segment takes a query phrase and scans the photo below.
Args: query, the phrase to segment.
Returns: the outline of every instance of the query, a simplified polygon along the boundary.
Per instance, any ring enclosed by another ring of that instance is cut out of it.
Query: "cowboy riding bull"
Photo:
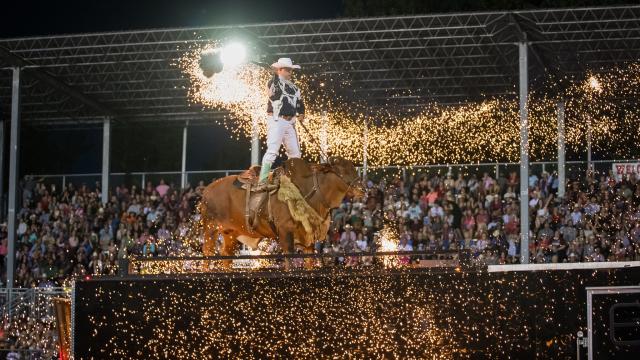
[[[268,121],[267,138],[267,149],[261,167],[257,166],[238,176],[231,176],[215,181],[205,189],[200,207],[205,232],[204,255],[214,255],[217,236],[223,236],[222,255],[233,255],[239,240],[254,249],[262,238],[278,239],[283,250],[288,253],[293,253],[295,247],[301,247],[305,253],[312,253],[314,240],[325,238],[329,226],[331,209],[339,206],[345,195],[359,196],[363,193],[356,170],[351,162],[341,158],[332,158],[325,164],[309,164],[302,160],[296,128],[296,120],[303,125],[305,109],[300,90],[291,80],[292,70],[301,68],[288,58],[281,58],[271,66],[274,71],[273,77],[267,84],[268,101],[267,108]],[[283,167],[271,172],[271,167],[283,143],[289,158]]]
[[[253,167],[244,174],[224,177],[212,183],[204,190],[202,200],[199,207],[205,231],[203,250],[205,256],[215,255],[216,249],[216,240],[222,235],[223,242],[220,255],[233,256],[239,241],[254,249],[263,238],[277,239],[284,252],[293,253],[295,248],[300,248],[306,253],[312,253],[314,241],[325,237],[329,226],[331,209],[338,207],[346,196],[362,196],[363,192],[359,178],[354,166],[350,161],[340,158],[331,158],[327,164],[310,164],[299,158],[294,158],[286,161],[283,167],[275,170],[270,176],[266,187],[256,183],[259,167]],[[226,261],[225,266],[230,266],[231,261]]]

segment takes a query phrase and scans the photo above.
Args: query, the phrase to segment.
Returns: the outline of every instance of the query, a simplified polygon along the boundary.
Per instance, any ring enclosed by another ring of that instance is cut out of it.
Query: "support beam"
[[[9,180],[8,203],[8,237],[7,260],[7,282],[6,286],[9,291],[9,304],[11,304],[11,292],[14,282],[15,256],[16,230],[17,214],[16,210],[18,205],[17,193],[18,176],[19,164],[18,166],[19,156],[20,116],[20,82],[21,68],[14,68],[13,72],[11,110],[10,136],[9,167]]]
[[[328,163],[328,159],[325,157],[330,155],[328,155],[328,116],[326,111],[322,111],[321,120],[320,144],[322,152],[320,156],[321,156],[321,163]]]
[[[110,136],[111,120],[108,116],[103,119],[103,148],[102,155],[101,188],[101,199],[103,204],[106,204],[109,200],[109,185],[110,163]]]
[[[516,13],[510,12],[507,16],[510,26],[504,26],[498,31],[504,35],[509,36],[510,31],[514,31],[520,42],[528,42],[528,50],[539,64],[544,68],[546,72],[553,75],[557,78],[561,78],[558,67],[559,62],[557,58],[548,58],[549,54],[553,55],[556,52],[545,43],[546,37],[538,25],[530,19]],[[537,51],[536,47],[540,48],[542,52]],[[498,34],[495,32],[494,37]]]
[[[260,145],[259,132],[258,119],[255,115],[252,120],[252,126],[251,149],[251,164],[252,166],[256,165],[260,165]]]
[[[368,126],[367,119],[364,120],[363,141],[363,161],[362,176],[363,180],[367,179],[367,170],[368,163],[367,165],[368,157]]]
[[[557,123],[558,139],[557,143],[558,159],[557,170],[558,168],[558,197],[564,198],[566,189],[565,154],[565,100],[560,100],[557,104]]]
[[[593,170],[592,155],[592,121],[591,117],[588,113],[587,116],[587,176],[590,176],[594,174]]]
[[[24,59],[13,53],[8,49],[0,46],[0,60],[4,60],[4,62],[13,66],[22,68],[27,67],[29,68],[29,76],[35,78],[64,93],[98,112],[100,115],[109,116],[114,116],[118,115],[114,110],[101,103],[95,99],[87,95],[75,88],[68,85],[42,69],[39,68],[34,64]]]
[[[185,189],[187,182],[186,164],[187,152],[187,146],[188,128],[189,124],[188,119],[183,127],[182,142],[182,147],[181,170],[181,189]]]
[[[518,43],[519,51],[519,99],[520,121],[520,205],[521,241],[520,245],[521,255],[521,263],[529,263],[529,231],[530,226],[528,205],[529,201],[528,183],[529,171],[528,140],[528,111],[527,107],[528,95],[528,73],[527,42],[523,41]]]
[[[5,125],[6,125],[4,120],[0,120],[0,222],[4,222],[6,219],[5,201],[4,184],[5,175],[4,172],[4,164],[5,132]]]

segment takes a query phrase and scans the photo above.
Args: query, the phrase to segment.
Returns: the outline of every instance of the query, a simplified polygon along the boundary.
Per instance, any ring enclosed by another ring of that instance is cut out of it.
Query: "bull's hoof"
[[[314,269],[315,265],[315,259],[311,258],[305,258],[304,265],[305,270],[310,270]]]
[[[232,260],[222,260],[222,269],[225,270],[231,270],[232,268]]]

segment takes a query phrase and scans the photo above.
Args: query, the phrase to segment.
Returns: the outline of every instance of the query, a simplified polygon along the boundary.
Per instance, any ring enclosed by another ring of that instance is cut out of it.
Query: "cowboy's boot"
[[[268,177],[271,167],[271,163],[264,161],[262,165],[258,183],[255,188],[255,191],[264,191],[267,187],[267,183]]]

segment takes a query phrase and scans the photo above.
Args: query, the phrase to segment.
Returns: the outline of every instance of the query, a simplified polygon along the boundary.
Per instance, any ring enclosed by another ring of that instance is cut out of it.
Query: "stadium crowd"
[[[23,187],[22,208],[18,214],[16,254],[16,287],[37,287],[58,286],[74,276],[116,273],[121,260],[129,256],[159,256],[182,254],[189,247],[181,240],[188,236],[204,184],[182,190],[161,180],[157,185],[149,183],[142,189],[136,186],[116,186],[106,206],[101,204],[99,183],[94,186],[68,184],[64,189],[28,178]],[[519,233],[520,229],[518,189],[520,180],[515,172],[495,179],[488,174],[466,176],[462,174],[422,175],[366,183],[367,195],[361,199],[345,200],[341,206],[332,212],[332,223],[326,239],[316,243],[316,251],[337,254],[324,260],[325,265],[357,266],[372,264],[372,257],[342,257],[341,253],[377,250],[381,234],[395,234],[398,251],[467,249],[477,265],[517,263],[520,255]],[[529,195],[530,261],[538,263],[561,262],[640,260],[640,182],[637,177],[617,180],[610,173],[568,180],[564,198],[557,197],[559,183],[554,174],[542,173],[528,177]],[[55,357],[55,337],[52,320],[30,318],[26,321],[6,323],[2,330],[0,351],[7,351],[7,358],[17,359],[20,351],[37,351],[40,358]],[[0,260],[3,265],[3,284],[6,277],[7,232],[6,223],[0,227]],[[400,261],[408,262],[426,257],[399,257]]]
[[[356,200],[352,203],[346,202],[333,213],[333,226],[327,241],[335,247],[365,251],[371,244],[368,239],[375,239],[383,223],[391,221],[400,238],[398,250],[454,250],[465,249],[471,252],[476,263],[480,265],[518,263],[520,256],[520,224],[519,179],[516,171],[495,180],[488,174],[466,176],[449,173],[442,176],[417,175],[405,181],[398,177],[388,183],[367,183],[368,195],[363,202]],[[612,173],[588,176],[567,181],[565,197],[557,197],[559,184],[557,176],[544,172],[538,175],[531,173],[528,179],[529,196],[530,262],[540,263],[640,260],[640,184],[637,177],[616,180]]]
[[[5,326],[1,329],[0,338],[0,357],[10,360],[27,359],[58,359],[57,339],[58,337],[53,317],[43,318],[38,318],[30,315],[31,313],[30,309],[25,307],[21,309],[15,309],[12,321],[6,322]]]
[[[21,287],[43,286],[60,284],[69,277],[90,274],[115,274],[118,266],[118,260],[130,254],[150,256],[162,256],[174,250],[174,244],[179,244],[180,232],[188,228],[188,223],[197,203],[196,189],[190,188],[182,192],[162,180],[155,186],[149,182],[145,188],[116,186],[106,206],[101,204],[99,183],[92,190],[85,184],[78,186],[69,183],[64,189],[59,189],[54,185],[47,186],[44,182],[35,182],[34,186],[23,190],[23,206],[17,215],[16,274],[16,286]],[[6,224],[2,224],[0,252],[3,262],[7,251]]]
[[[118,186],[111,192],[109,201],[104,207],[100,201],[100,186],[69,184],[63,189],[37,181],[23,190],[23,206],[18,215],[16,253],[16,287],[59,285],[72,276],[91,274],[115,274],[120,259],[132,254],[140,256],[161,256],[180,253],[184,247],[181,240],[188,231],[204,183],[181,190],[161,180],[159,184],[147,183],[146,188]],[[398,176],[390,181],[367,182],[367,197],[346,201],[332,213],[332,226],[326,240],[315,245],[318,252],[369,251],[378,244],[378,232],[385,226],[391,226],[399,237],[398,250],[449,250],[468,249],[477,263],[485,264],[501,264],[518,262],[520,249],[519,240],[520,222],[518,192],[520,178],[514,173],[494,179],[488,174],[465,176],[451,173],[431,176],[417,175],[404,180]],[[530,253],[532,262],[614,261],[640,259],[640,185],[636,176],[618,181],[610,174],[588,176],[568,181],[565,198],[557,197],[558,179],[553,174],[543,173],[528,177],[530,196]],[[7,252],[6,223],[0,228],[0,257],[3,263]]]
[[[157,185],[149,183],[145,188],[116,186],[106,206],[101,205],[99,183],[94,186],[68,184],[64,189],[34,181],[33,186],[24,188],[22,201],[24,205],[18,215],[16,254],[16,287],[44,286],[57,284],[74,275],[117,273],[118,260],[130,255],[161,256],[180,253],[182,246],[181,240],[188,230],[204,184],[182,190],[161,180]],[[441,176],[415,175],[404,181],[400,177],[376,183],[368,181],[366,198],[343,202],[342,206],[333,212],[331,229],[325,240],[316,244],[316,251],[331,252],[369,251],[378,243],[376,237],[383,226],[391,224],[399,238],[398,250],[449,250],[468,249],[479,263],[498,264],[518,262],[520,250],[519,189],[518,175],[514,172],[496,180],[488,174],[466,176],[449,173]],[[530,248],[531,262],[621,261],[640,258],[640,186],[637,178],[633,177],[619,181],[609,174],[590,176],[568,181],[564,198],[557,197],[558,179],[552,174],[529,175]],[[7,252],[6,223],[0,230],[0,256],[3,262]]]

